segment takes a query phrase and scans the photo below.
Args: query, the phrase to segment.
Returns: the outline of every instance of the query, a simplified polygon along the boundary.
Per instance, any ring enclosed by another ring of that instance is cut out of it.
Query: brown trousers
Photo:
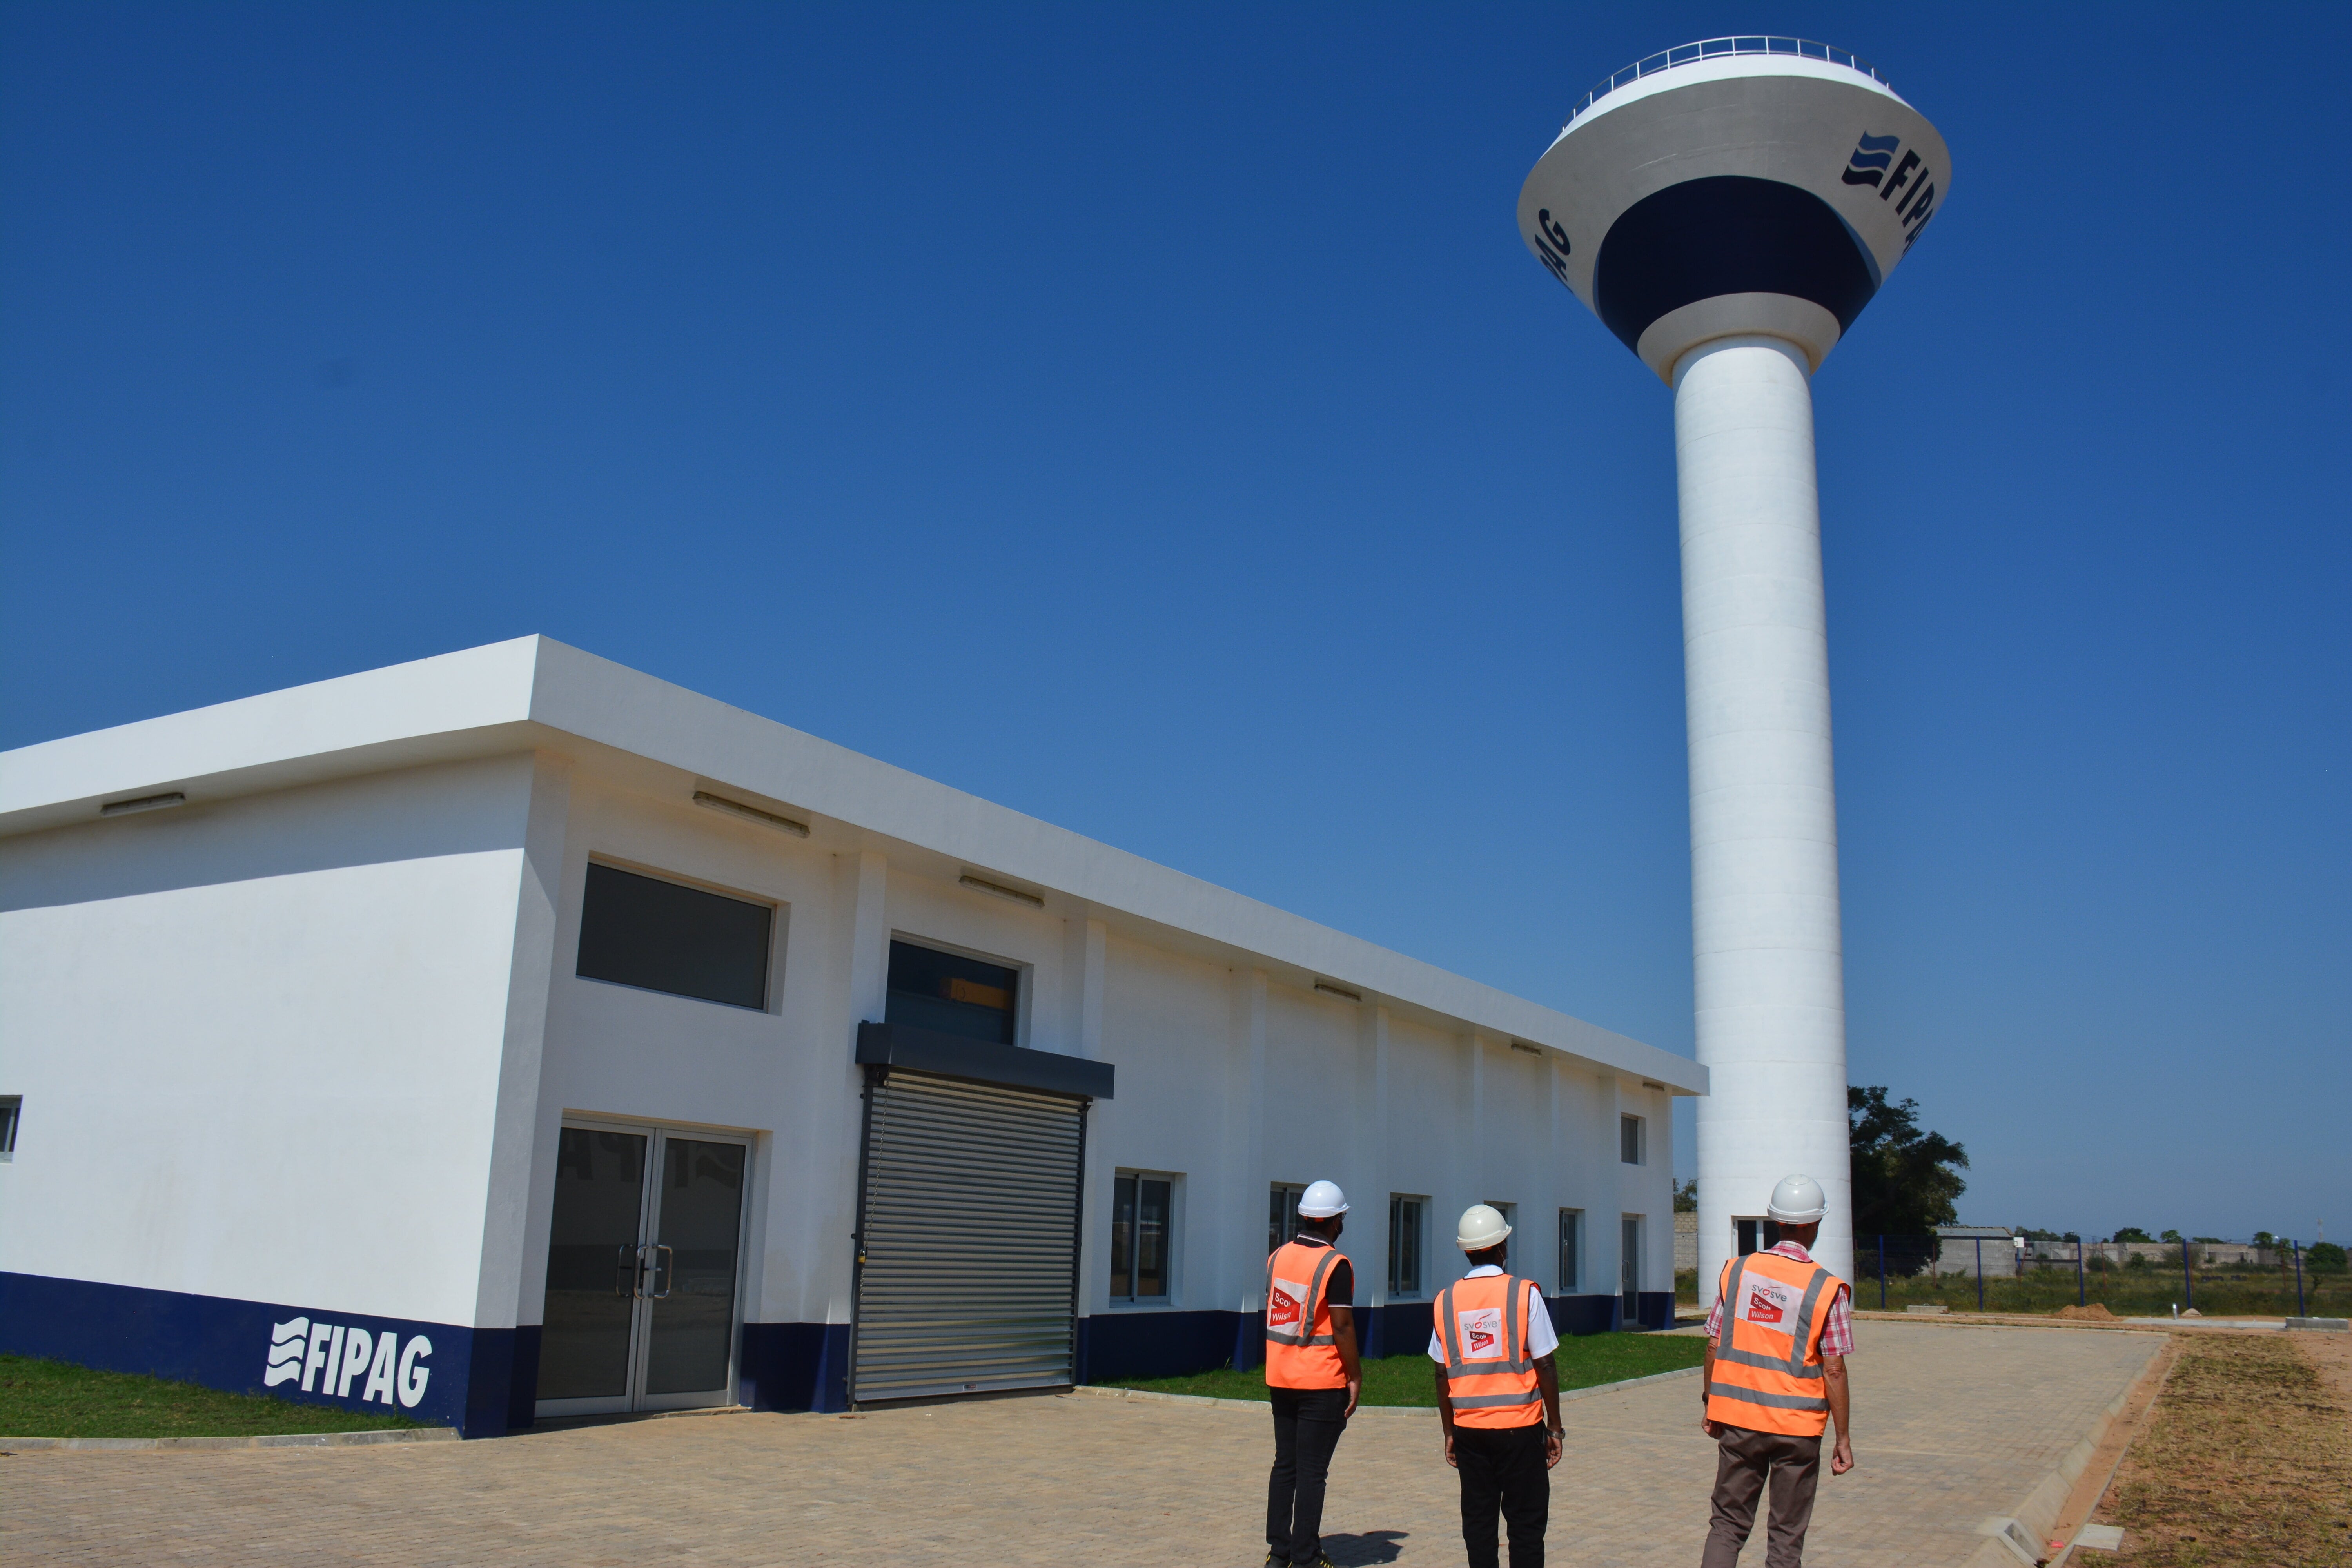
[[[1770,1497],[1765,1568],[1801,1568],[1803,1543],[1814,1502],[1822,1447],[1822,1436],[1804,1437],[1726,1426],[1719,1439],[1718,1476],[1713,1493],[1711,1527],[1702,1559],[1702,1568],[1734,1568],[1754,1525],[1758,1504],[1769,1476]]]

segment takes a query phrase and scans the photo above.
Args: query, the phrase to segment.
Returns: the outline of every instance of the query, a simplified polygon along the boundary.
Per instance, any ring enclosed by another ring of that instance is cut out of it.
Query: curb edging
[[[0,1454],[49,1451],[110,1452],[204,1451],[237,1449],[348,1447],[457,1441],[459,1434],[452,1427],[377,1429],[327,1433],[264,1435],[246,1436],[199,1436],[145,1438],[0,1436]]]

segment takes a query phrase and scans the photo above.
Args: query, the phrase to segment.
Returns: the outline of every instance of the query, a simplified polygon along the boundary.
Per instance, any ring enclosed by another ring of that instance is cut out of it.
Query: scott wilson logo
[[[396,1331],[372,1333],[365,1329],[300,1317],[273,1324],[264,1378],[266,1388],[298,1380],[299,1390],[350,1399],[354,1384],[364,1374],[358,1398],[414,1409],[423,1400],[432,1370],[425,1364],[434,1349],[427,1336],[411,1336],[404,1346]]]
[[[1792,1293],[1779,1286],[1750,1282],[1747,1300],[1740,1316],[1751,1323],[1769,1325],[1780,1323],[1784,1319],[1789,1298]]]
[[[1840,176],[1847,185],[1866,185],[1877,188],[1882,201],[1890,201],[1903,192],[1895,210],[1907,232],[1906,249],[1919,237],[1933,209],[1936,193],[1932,174],[1916,152],[1903,152],[1896,161],[1901,138],[1863,133]]]
[[[1457,1310],[1457,1319],[1465,1352],[1465,1359],[1491,1357],[1495,1355],[1501,1332],[1501,1314],[1499,1310],[1490,1308]]]
[[[1273,1282],[1268,1303],[1268,1326],[1296,1325],[1300,1322],[1302,1311],[1301,1302],[1306,1291],[1305,1284],[1297,1281],[1276,1279]]]

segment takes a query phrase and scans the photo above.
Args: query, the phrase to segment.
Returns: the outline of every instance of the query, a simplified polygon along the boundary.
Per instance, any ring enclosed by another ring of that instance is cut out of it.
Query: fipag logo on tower
[[[365,1374],[358,1398],[415,1409],[422,1401],[431,1377],[432,1341],[422,1334],[408,1337],[404,1346],[397,1331],[373,1333],[360,1327],[299,1316],[272,1325],[263,1384],[272,1386],[298,1380],[300,1392],[352,1398],[353,1384]]]
[[[1895,159],[1902,140],[1895,136],[1863,133],[1840,177],[1844,184],[1877,186],[1881,201],[1888,201],[1908,189],[1894,210],[1906,229],[1906,250],[1924,230],[1937,196],[1934,176],[1916,152],[1902,152],[1899,162]]]

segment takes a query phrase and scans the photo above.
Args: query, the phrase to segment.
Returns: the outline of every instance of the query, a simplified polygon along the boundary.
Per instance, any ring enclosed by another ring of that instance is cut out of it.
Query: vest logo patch
[[[1502,1353],[1500,1344],[1503,1329],[1501,1310],[1495,1308],[1457,1310],[1456,1316],[1465,1359],[1499,1359]]]
[[[1304,1282],[1277,1278],[1273,1280],[1267,1310],[1268,1327],[1297,1326],[1302,1321],[1303,1303],[1307,1289]]]
[[[1799,1293],[1791,1288],[1775,1281],[1750,1278],[1745,1281],[1746,1292],[1737,1314],[1740,1320],[1761,1326],[1779,1326],[1796,1307]]]

